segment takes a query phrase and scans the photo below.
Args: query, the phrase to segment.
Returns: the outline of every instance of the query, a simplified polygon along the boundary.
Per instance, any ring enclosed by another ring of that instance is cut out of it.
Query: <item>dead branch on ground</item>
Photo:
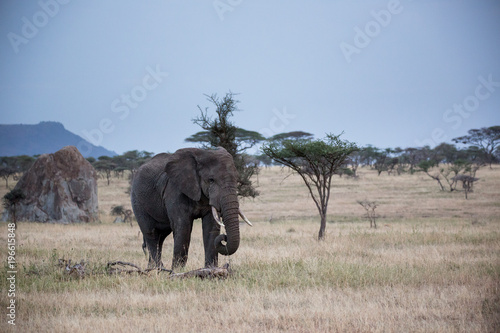
[[[167,272],[171,274],[174,272],[164,268],[156,269],[158,268],[150,268],[143,270],[138,266],[134,264],[129,262],[119,261],[115,261],[113,262],[107,262],[107,270],[108,274],[119,274],[123,273],[130,274],[137,273],[141,275],[147,274],[152,271]],[[132,267],[132,269],[125,269],[126,266]]]
[[[228,277],[230,272],[229,263],[227,263],[221,267],[216,267],[202,268],[182,273],[174,273],[168,278],[172,279],[181,278],[181,279],[186,278],[190,278],[194,277],[202,279],[214,279],[212,278],[224,279]]]
[[[227,263],[221,267],[213,267],[203,268],[181,273],[175,273],[171,270],[163,268],[154,268],[142,269],[137,265],[133,263],[122,261],[115,261],[111,262],[108,262],[106,266],[106,271],[108,275],[117,274],[127,274],[150,275],[150,272],[167,272],[169,274],[169,279],[197,278],[204,279],[212,279],[216,278],[220,279],[224,279],[228,277],[230,273],[229,263]],[[89,275],[85,271],[85,263],[83,260],[78,264],[71,265],[71,260],[59,259],[59,263],[58,266],[64,269],[67,274],[71,276],[82,278]]]

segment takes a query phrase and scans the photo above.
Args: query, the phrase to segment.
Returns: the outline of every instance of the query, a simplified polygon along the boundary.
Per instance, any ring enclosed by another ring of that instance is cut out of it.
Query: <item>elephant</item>
[[[214,149],[182,148],[171,154],[162,153],[155,156],[138,169],[132,181],[131,198],[132,207],[143,236],[143,251],[147,248],[149,253],[148,268],[164,268],[161,260],[162,248],[165,238],[172,232],[174,244],[172,263],[172,269],[184,267],[187,261],[194,218],[202,218],[203,241],[205,256],[205,267],[216,267],[218,263],[218,254],[231,255],[237,251],[240,241],[239,215],[246,223],[251,224],[240,210],[237,192],[237,173],[232,156],[223,148]],[[221,225],[225,227],[227,235],[220,233]]]

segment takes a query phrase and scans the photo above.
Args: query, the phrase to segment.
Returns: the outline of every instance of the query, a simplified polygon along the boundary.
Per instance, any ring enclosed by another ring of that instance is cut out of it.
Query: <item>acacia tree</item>
[[[9,177],[14,176],[14,177],[19,174],[24,174],[31,166],[34,162],[35,158],[30,156],[24,155],[18,156],[8,156],[0,157],[0,175],[6,182],[6,188],[8,188],[8,181]]]
[[[263,145],[262,150],[265,154],[277,162],[286,166],[299,174],[305,183],[314,202],[318,210],[321,220],[320,231],[319,229],[318,240],[323,240],[325,236],[326,223],[328,203],[329,202],[332,177],[340,166],[341,167],[349,155],[358,149],[355,143],[348,142],[340,139],[340,135],[327,134],[326,138],[322,140],[285,140],[269,141]]]
[[[500,126],[492,126],[492,127],[477,129],[472,129],[468,131],[469,135],[459,137],[452,139],[455,143],[469,144],[473,147],[477,147],[484,155],[485,162],[487,162],[491,168],[493,162],[495,158],[495,152],[500,146]]]
[[[445,189],[441,181],[441,176],[439,173],[433,174],[430,173],[432,168],[439,165],[434,161],[432,160],[424,160],[426,161],[421,161],[418,165],[418,170],[416,171],[422,171],[426,173],[429,177],[437,181],[441,189],[441,191],[445,191]]]
[[[307,132],[299,131],[291,131],[293,132],[280,133],[275,135],[270,138],[270,140],[276,140],[295,139],[302,139],[309,140],[313,138],[313,134]]]
[[[108,187],[110,184],[111,172],[116,168],[116,164],[112,161],[112,158],[105,156],[101,156],[98,161],[94,162],[93,167],[98,171],[102,173],[106,176]]]
[[[114,156],[111,160],[116,166],[114,170],[117,173],[123,173],[123,171],[128,170],[130,171],[130,179],[133,179],[133,177],[138,168],[145,163],[150,159],[151,159],[154,154],[152,152],[133,150],[125,152],[123,155]]]
[[[210,95],[206,95],[208,101],[215,105],[216,117],[213,118],[208,115],[208,106],[204,110],[198,105],[201,114],[192,121],[204,130],[197,133],[186,139],[187,142],[199,142],[205,148],[210,148],[223,147],[232,155],[238,174],[238,195],[245,197],[254,197],[259,194],[254,187],[250,177],[258,173],[259,169],[257,160],[249,158],[245,151],[264,139],[261,134],[236,127],[230,119],[234,112],[239,110],[237,106],[239,101],[235,100],[233,92],[229,92],[223,98],[219,98],[216,94]]]
[[[3,205],[4,207],[8,212],[9,213],[13,223],[17,223],[17,219],[16,214],[19,203],[25,199],[26,197],[24,193],[21,189],[14,189],[4,195],[3,200]]]
[[[16,174],[16,171],[12,168],[8,166],[6,166],[0,165],[0,177],[1,177],[5,180],[6,188],[9,188],[8,181],[9,177]]]

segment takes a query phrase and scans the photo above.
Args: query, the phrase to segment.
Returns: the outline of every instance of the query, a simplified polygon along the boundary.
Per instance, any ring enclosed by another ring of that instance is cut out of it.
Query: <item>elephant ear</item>
[[[171,155],[165,167],[165,171],[168,177],[169,181],[173,183],[180,191],[194,201],[199,201],[201,198],[201,194],[200,181],[197,172],[197,162],[194,153],[188,149],[180,149]]]

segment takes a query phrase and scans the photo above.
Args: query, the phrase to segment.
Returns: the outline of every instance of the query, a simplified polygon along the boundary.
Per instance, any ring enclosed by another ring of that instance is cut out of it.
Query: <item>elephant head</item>
[[[241,215],[248,224],[249,222],[240,211],[237,193],[237,173],[232,156],[222,147],[215,150],[206,150],[185,148],[179,150],[172,155],[165,167],[168,177],[181,192],[195,202],[208,202],[209,208],[208,213],[212,212],[214,219],[221,225],[220,216],[223,220],[227,235],[223,234],[216,236],[214,245],[217,252],[223,255],[231,255],[238,249],[240,241],[240,233],[238,216]]]

